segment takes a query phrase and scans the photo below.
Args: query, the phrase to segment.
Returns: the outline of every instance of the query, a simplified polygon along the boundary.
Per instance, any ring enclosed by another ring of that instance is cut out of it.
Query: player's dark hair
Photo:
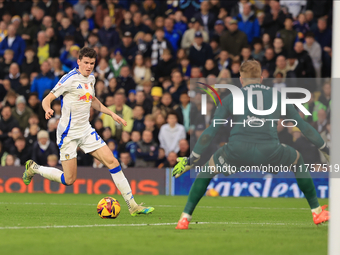
[[[97,58],[97,54],[95,50],[91,48],[87,47],[83,47],[79,52],[79,57],[78,57],[80,61],[83,57],[95,58],[95,59]]]

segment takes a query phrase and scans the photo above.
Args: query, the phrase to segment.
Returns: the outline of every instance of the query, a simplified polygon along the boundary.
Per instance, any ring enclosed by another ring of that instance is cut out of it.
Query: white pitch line
[[[83,228],[106,227],[130,227],[153,226],[158,226],[175,225],[178,223],[176,222],[172,223],[153,223],[149,224],[145,223],[137,224],[105,224],[83,225],[64,225],[42,226],[22,226],[18,227],[16,226],[0,227],[0,230],[9,230],[32,229],[39,229],[62,228]],[[243,222],[192,222],[191,225],[200,224],[231,225],[259,225],[266,226],[264,225],[275,226],[285,226],[289,225],[300,226],[311,226],[314,224],[310,223],[304,223],[306,224],[297,223],[264,223],[256,222],[258,223],[251,222],[247,223]]]
[[[198,208],[219,209],[242,209],[271,210],[310,210],[307,208],[284,208],[264,207],[244,207],[224,206],[197,206]],[[71,206],[96,206],[96,204],[91,204],[71,203],[35,203],[27,202],[23,203],[13,202],[0,202],[0,205],[49,205],[62,206],[60,205]],[[155,207],[184,207],[184,205],[152,205]]]

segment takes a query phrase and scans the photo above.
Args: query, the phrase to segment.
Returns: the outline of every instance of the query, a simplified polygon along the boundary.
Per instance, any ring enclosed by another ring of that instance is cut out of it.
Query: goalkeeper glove
[[[175,166],[172,172],[172,176],[176,176],[174,177],[177,178],[189,170],[194,167],[194,163],[195,163],[200,159],[200,155],[193,153],[189,156],[191,157],[181,157],[177,158],[177,162],[178,162]]]
[[[329,148],[326,143],[320,148],[320,150],[328,162],[330,163],[330,152]]]

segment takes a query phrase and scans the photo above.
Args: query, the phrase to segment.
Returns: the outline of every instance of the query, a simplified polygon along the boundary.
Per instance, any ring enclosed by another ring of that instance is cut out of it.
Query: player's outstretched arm
[[[329,148],[315,128],[313,128],[310,124],[303,120],[295,109],[292,105],[288,105],[287,108],[287,114],[288,118],[293,119],[297,122],[297,126],[301,131],[305,137],[319,149],[324,155],[328,162],[329,162],[330,157],[329,156]]]
[[[45,117],[47,120],[51,118],[52,117],[54,112],[51,108],[51,102],[56,99],[56,97],[53,93],[49,93],[43,100],[42,102],[42,106],[45,112]]]
[[[108,115],[112,117],[114,121],[115,121],[125,126],[127,126],[127,122],[116,114],[110,110],[105,106],[95,97],[93,97],[92,100],[92,107],[96,110]]]

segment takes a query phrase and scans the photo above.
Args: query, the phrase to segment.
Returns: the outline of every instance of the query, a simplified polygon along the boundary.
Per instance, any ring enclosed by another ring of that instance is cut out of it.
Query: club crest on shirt
[[[70,155],[68,154],[66,154],[65,157],[67,160],[69,159]]]

